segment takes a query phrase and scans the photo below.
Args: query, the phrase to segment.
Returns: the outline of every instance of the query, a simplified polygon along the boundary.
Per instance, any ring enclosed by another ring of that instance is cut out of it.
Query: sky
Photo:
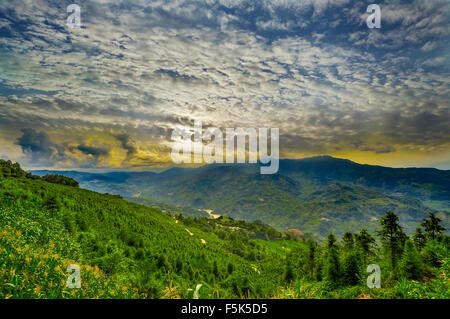
[[[171,165],[171,134],[175,128],[193,126],[194,121],[202,121],[204,127],[280,128],[280,158],[299,158],[320,155],[330,155],[363,163],[397,167],[433,167],[450,170],[450,0],[417,1],[305,0],[82,0],[0,0],[0,158],[17,161],[27,168],[80,169],[149,169]],[[81,29],[71,29],[66,26],[67,8],[73,2],[81,7]],[[366,24],[368,4],[377,3],[381,9],[381,29],[369,29]]]

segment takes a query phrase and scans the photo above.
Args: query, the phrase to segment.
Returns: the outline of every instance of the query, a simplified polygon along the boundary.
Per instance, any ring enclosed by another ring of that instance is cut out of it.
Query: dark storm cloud
[[[39,162],[44,162],[51,163],[56,160],[61,159],[63,150],[62,147],[51,142],[49,136],[44,132],[38,132],[31,128],[25,128],[21,130],[23,134],[17,141],[17,145],[21,146],[24,153],[30,156],[31,160]]]
[[[91,155],[95,157],[104,156],[108,155],[109,154],[109,150],[105,148],[90,146],[84,145],[86,144],[82,144],[77,147],[78,151],[79,150],[83,153],[87,155]]]
[[[380,133],[383,132],[394,138],[398,143],[416,143],[417,145],[436,144],[449,142],[450,138],[450,109],[439,109],[432,111],[424,111],[410,114],[399,112],[390,112],[382,113],[374,122],[378,123],[377,128],[376,128]]]
[[[379,142],[377,142],[373,145],[368,145],[366,144],[362,141],[357,141],[351,144],[355,145],[354,146],[356,150],[367,152],[372,152],[378,154],[382,154],[391,153],[396,151],[395,147]]]
[[[130,137],[129,135],[124,133],[125,134],[121,134],[115,135],[115,137],[116,139],[121,142],[121,146],[127,151],[127,159],[130,159],[137,151],[137,149],[131,144]]]

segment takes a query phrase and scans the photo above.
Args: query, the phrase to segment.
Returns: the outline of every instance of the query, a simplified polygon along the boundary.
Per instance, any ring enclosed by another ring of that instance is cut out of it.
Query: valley
[[[422,219],[432,212],[437,213],[448,229],[450,218],[450,171],[421,168],[397,169],[377,166],[363,165],[346,160],[325,156],[296,160],[280,160],[280,171],[273,175],[260,175],[258,165],[252,164],[221,165],[217,164],[194,168],[175,167],[159,173],[147,172],[114,172],[98,174],[77,172],[59,172],[59,173],[79,180],[82,187],[105,193],[118,194],[132,201],[147,205],[166,204],[178,206],[191,211],[190,216],[194,216],[196,211],[213,210],[216,214],[249,221],[259,220],[281,231],[291,228],[296,228],[316,238],[324,238],[329,231],[341,235],[346,231],[358,231],[363,225],[373,232],[376,228],[378,219],[388,210],[398,212],[401,223],[409,233],[413,232]],[[49,171],[33,171],[34,174],[45,175]]]

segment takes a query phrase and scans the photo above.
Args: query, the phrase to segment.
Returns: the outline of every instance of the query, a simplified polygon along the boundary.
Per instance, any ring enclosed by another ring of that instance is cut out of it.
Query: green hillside
[[[376,229],[379,218],[387,211],[395,211],[399,214],[401,223],[409,233],[413,232],[417,226],[432,210],[422,204],[419,200],[403,195],[387,195],[377,191],[357,186],[334,183],[323,185],[307,181],[299,182],[280,175],[268,176],[261,176],[257,174],[242,174],[235,177],[224,174],[224,177],[201,179],[187,179],[180,182],[165,182],[153,187],[142,188],[143,198],[148,194],[162,201],[183,206],[207,209],[212,209],[219,214],[249,221],[261,220],[280,230],[288,228],[297,228],[319,238],[324,238],[328,232],[333,232],[340,236],[346,231],[358,231],[363,225],[372,231]]]
[[[365,231],[345,236],[338,242],[331,233],[325,242],[316,242],[306,237],[297,239],[276,230],[259,221],[252,223],[221,217],[217,219],[183,217],[179,212],[170,212],[170,205],[165,208],[166,212],[126,201],[119,196],[98,193],[79,188],[71,178],[49,176],[41,178],[22,171],[19,165],[0,160],[0,298],[192,298],[197,284],[203,285],[198,292],[199,298],[449,298],[449,239],[436,224],[424,229],[423,237],[415,236],[413,246],[401,229],[393,240],[398,249],[389,254],[387,240],[381,234],[376,244]],[[365,268],[370,263],[378,263],[383,271],[381,289],[369,289],[365,283],[367,275]],[[81,265],[82,285],[81,289],[68,289],[66,284],[68,264]],[[410,258],[419,266],[412,270],[408,267]],[[398,262],[391,266],[393,258]]]
[[[51,255],[59,255],[60,260],[51,261],[47,273],[55,264],[63,268],[65,259],[99,268],[107,276],[114,277],[118,283],[130,285],[138,289],[138,294],[146,294],[150,297],[189,297],[189,291],[199,283],[204,284],[204,297],[236,297],[248,295],[256,297],[269,296],[282,284],[282,275],[278,270],[284,262],[276,256],[265,252],[265,247],[249,241],[251,237],[282,241],[287,237],[267,226],[232,221],[226,218],[218,221],[206,219],[198,221],[180,216],[172,216],[157,210],[125,201],[118,196],[106,195],[74,187],[46,182],[40,179],[26,178],[24,174],[14,174],[0,180],[1,223],[6,247],[2,251],[8,256],[15,252],[11,248],[22,250],[27,244],[29,252],[43,250]],[[36,297],[32,291],[19,296],[21,273],[16,273],[9,277],[3,277],[4,282],[2,294],[15,296]],[[64,296],[62,286],[60,292],[53,292],[47,297]],[[37,277],[32,279],[35,284],[46,279]],[[9,272],[10,263],[1,265]],[[57,242],[57,248],[46,250]],[[255,268],[266,275],[261,277]],[[15,233],[24,234],[16,239]],[[28,264],[21,261],[20,268]],[[106,292],[99,297],[110,296]],[[297,246],[302,246],[302,242],[296,242]]]
[[[398,214],[401,224],[408,233],[413,233],[422,220],[432,212],[439,214],[446,228],[450,228],[450,172],[433,169],[421,168],[392,168],[359,164],[346,160],[323,156],[299,160],[281,160],[279,173],[272,175],[261,175],[258,165],[209,165],[198,168],[172,168],[162,173],[146,172],[116,172],[102,173],[64,172],[60,173],[78,179],[82,186],[96,191],[120,194],[132,201],[151,206],[162,203],[192,208],[184,210],[191,216],[195,216],[198,210],[212,210],[218,214],[248,221],[260,220],[281,231],[291,228],[296,228],[318,239],[324,239],[330,231],[340,236],[347,231],[358,232],[363,224],[369,231],[374,231],[382,215],[387,211],[394,211]],[[38,175],[45,175],[48,171],[37,171]]]

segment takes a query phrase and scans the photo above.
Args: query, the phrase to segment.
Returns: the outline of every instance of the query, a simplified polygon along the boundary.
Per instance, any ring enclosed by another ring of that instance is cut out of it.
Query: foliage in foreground
[[[331,233],[323,244],[309,239],[296,240],[260,222],[248,223],[227,218],[212,219],[202,218],[187,218],[125,201],[117,196],[97,193],[58,183],[50,183],[26,174],[15,164],[2,162],[3,167],[0,179],[0,298],[192,298],[194,289],[199,283],[203,285],[200,291],[200,298],[449,298],[450,285],[449,272],[450,241],[436,216],[432,214],[411,239],[404,233],[395,214],[390,211],[381,219],[377,239],[363,228],[358,234],[347,232],[340,240]],[[366,285],[366,266],[372,262],[381,266],[381,289],[369,289]],[[81,268],[81,289],[68,289],[66,282],[69,275],[66,271],[69,264],[78,264]]]

